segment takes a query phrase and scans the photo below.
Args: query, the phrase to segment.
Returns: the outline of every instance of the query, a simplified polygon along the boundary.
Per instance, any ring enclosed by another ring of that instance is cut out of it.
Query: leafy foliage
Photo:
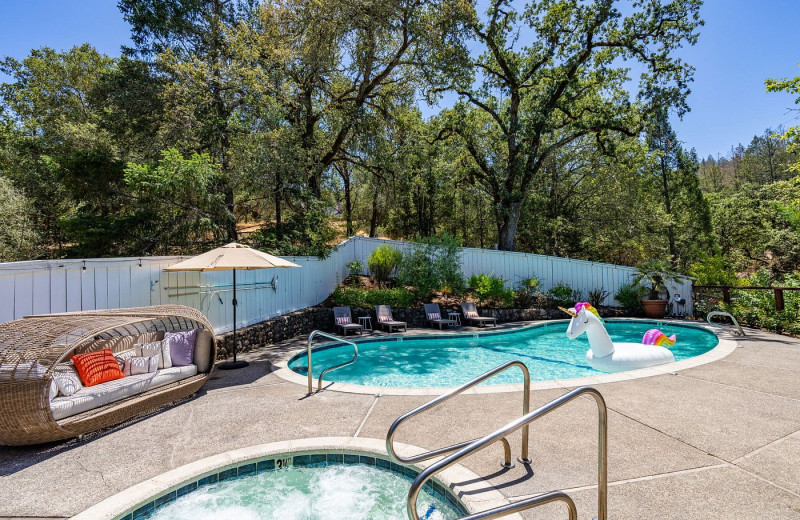
[[[647,291],[647,298],[652,300],[659,299],[662,291],[669,293],[666,284],[679,281],[684,278],[681,273],[677,272],[670,262],[662,259],[651,259],[637,267],[637,273],[634,278],[633,283],[641,286]]]
[[[346,287],[338,287],[334,291],[330,298],[335,305],[350,306],[354,308],[369,308],[376,305],[389,305],[395,308],[407,308],[411,307],[415,300],[414,294],[406,288],[378,289],[366,289]]]
[[[614,296],[615,299],[625,310],[635,312],[642,309],[641,300],[641,287],[634,284],[626,284],[621,286]]]
[[[432,292],[445,288],[450,293],[458,293],[464,289],[464,278],[461,270],[460,249],[460,239],[445,233],[441,235],[423,238],[419,237],[413,242],[410,248],[403,256],[398,269],[398,279],[401,284],[415,287],[419,298],[423,300],[429,298]]]
[[[606,298],[610,295],[610,291],[608,291],[601,287],[602,288],[595,289],[588,291],[587,298],[589,302],[593,307],[597,308],[604,304]]]
[[[538,301],[537,296],[540,290],[541,282],[538,278],[534,277],[520,279],[515,286],[515,305],[519,307],[526,308],[533,306]]]
[[[473,293],[478,299],[480,303],[499,303],[505,306],[511,306],[514,301],[515,295],[513,290],[505,288],[505,280],[500,277],[493,274],[478,274],[469,277],[467,282]]]
[[[564,306],[570,306],[581,300],[581,294],[579,290],[575,290],[568,283],[561,282],[548,290],[548,295],[557,305]]]
[[[391,275],[395,272],[403,257],[403,255],[399,250],[388,245],[384,244],[376,248],[369,256],[367,262],[367,266],[380,286],[385,286]]]
[[[11,182],[7,179],[0,177],[0,262],[8,262],[35,258],[38,254],[37,248],[38,238],[31,216],[31,208],[30,203],[21,192],[15,189]]]

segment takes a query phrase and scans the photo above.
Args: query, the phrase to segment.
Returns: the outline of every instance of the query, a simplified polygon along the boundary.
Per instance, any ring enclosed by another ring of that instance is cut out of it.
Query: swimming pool
[[[234,518],[240,520],[393,520],[406,517],[406,503],[408,490],[418,471],[370,454],[340,453],[288,454],[266,460],[250,461],[188,483],[139,507],[121,518],[135,520],[208,520],[220,518]],[[419,516],[428,520],[452,520],[467,514],[466,508],[443,485],[433,481],[425,486],[418,502]]]
[[[357,341],[360,354],[356,363],[326,374],[327,381],[382,387],[451,387],[459,385],[506,361],[519,360],[528,365],[532,381],[544,381],[582,377],[605,374],[590,367],[584,358],[589,347],[585,334],[576,340],[570,340],[565,336],[568,321],[557,321],[525,327],[511,331],[446,335],[397,336]],[[718,337],[704,328],[682,323],[648,321],[644,320],[607,320],[606,327],[614,342],[640,342],[644,333],[651,328],[658,328],[668,335],[676,334],[678,341],[671,349],[677,361],[697,356],[709,351],[718,344]],[[352,356],[352,349],[343,345],[317,347],[314,352],[313,377],[318,377],[321,370],[349,360]],[[293,357],[288,364],[289,368],[298,374],[307,375],[307,355],[303,352]],[[517,371],[507,371],[484,384],[505,384],[521,382],[521,377]]]

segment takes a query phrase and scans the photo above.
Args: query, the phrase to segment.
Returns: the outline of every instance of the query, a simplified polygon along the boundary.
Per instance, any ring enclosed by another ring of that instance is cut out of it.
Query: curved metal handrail
[[[408,412],[394,421],[387,433],[386,442],[387,451],[391,458],[397,462],[405,464],[413,464],[455,451],[470,445],[478,439],[467,441],[406,458],[399,456],[394,449],[394,435],[400,424],[424,411],[434,407],[514,366],[519,367],[523,374],[524,380],[523,403],[523,416],[529,412],[530,386],[530,378],[529,371],[526,365],[519,361],[509,361],[481,375],[445,394]],[[522,454],[518,460],[526,465],[531,463],[528,454],[529,427],[525,426],[523,432]],[[504,447],[504,458],[503,467],[510,468],[514,466],[511,460],[511,452],[509,442],[505,439],[500,439]]]
[[[598,509],[597,520],[607,520],[607,434],[608,422],[605,402],[600,392],[591,387],[580,387],[554,400],[480,439],[428,467],[419,474],[412,484],[408,494],[407,511],[409,520],[420,520],[416,508],[419,494],[425,483],[438,473],[452,466],[473,453],[484,449],[498,440],[522,428],[526,428],[532,422],[538,419],[584,394],[589,394],[595,399],[598,409]],[[512,504],[464,517],[460,520],[471,520],[495,518],[509,512],[508,508],[517,504]],[[513,511],[535,507],[541,503],[527,504],[523,501],[518,503],[520,508]],[[564,500],[559,497],[552,500]]]
[[[307,346],[308,372],[308,395],[313,394],[312,355],[312,342],[315,336],[321,336],[351,345],[354,350],[353,358],[349,361],[326,369],[321,372],[318,381],[317,392],[321,391],[323,379],[327,373],[332,371],[354,363],[358,357],[358,349],[355,343],[334,335],[329,334],[315,329],[309,336]]]
[[[727,312],[719,311],[712,311],[707,314],[707,322],[712,326],[719,326],[716,324],[711,322],[711,318],[715,316],[729,317],[733,323],[737,328],[740,335],[745,337],[746,335],[736,319],[733,315]]]
[[[497,507],[490,510],[473,514],[465,517],[462,517],[458,520],[485,520],[497,518],[550,503],[558,501],[564,502],[568,509],[569,520],[577,520],[577,509],[572,497],[561,491],[555,491],[518,501],[507,505]]]

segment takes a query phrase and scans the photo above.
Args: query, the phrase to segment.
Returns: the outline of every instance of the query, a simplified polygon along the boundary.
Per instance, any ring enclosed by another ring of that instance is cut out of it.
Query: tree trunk
[[[507,212],[502,218],[499,228],[498,237],[498,249],[506,251],[514,251],[516,233],[521,215],[522,202],[511,202]]]
[[[676,248],[674,226],[672,222],[671,199],[671,194],[669,188],[669,182],[668,178],[669,174],[669,168],[664,159],[663,156],[661,160],[663,194],[666,213],[670,216],[670,223],[667,228],[668,239],[669,243],[669,249],[672,261],[675,261],[677,254]]]
[[[378,199],[378,187],[376,182],[374,189],[372,203],[372,212],[371,216],[369,236],[375,239],[376,235],[377,221]]]
[[[346,229],[346,234],[348,237],[354,234],[352,218],[352,209],[351,190],[349,169],[347,165],[343,164],[340,172],[343,180],[345,195],[345,207]]]
[[[275,177],[275,190],[274,194],[275,216],[275,226],[277,237],[282,238],[282,209],[281,205],[282,201],[282,176],[278,170]]]

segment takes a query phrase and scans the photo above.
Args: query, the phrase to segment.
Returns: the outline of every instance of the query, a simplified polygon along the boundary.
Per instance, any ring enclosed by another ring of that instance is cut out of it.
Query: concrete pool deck
[[[800,519],[800,340],[752,330],[727,357],[675,373],[593,385],[604,395],[609,411],[609,519]],[[243,355],[252,365],[239,371],[218,371],[196,397],[112,429],[74,441],[27,448],[0,448],[0,518],[68,518],[123,490],[181,466],[218,454],[261,444],[318,437],[384,438],[394,418],[429,400],[431,396],[373,395],[338,392],[335,384],[323,392],[306,398],[306,388],[277,376],[274,364],[299,345],[296,340]],[[575,499],[582,519],[596,515],[596,407],[590,399],[579,399],[531,425],[531,469],[520,464],[508,471],[499,467],[500,447],[495,445],[463,461],[463,465],[490,482],[511,501],[551,490],[564,490]],[[399,429],[397,440],[428,449],[481,436],[521,415],[521,392],[461,395]],[[563,506],[554,503],[522,514],[526,519],[565,518]],[[564,387],[531,391],[532,409],[566,392]],[[515,457],[519,453],[520,433],[509,437]]]

